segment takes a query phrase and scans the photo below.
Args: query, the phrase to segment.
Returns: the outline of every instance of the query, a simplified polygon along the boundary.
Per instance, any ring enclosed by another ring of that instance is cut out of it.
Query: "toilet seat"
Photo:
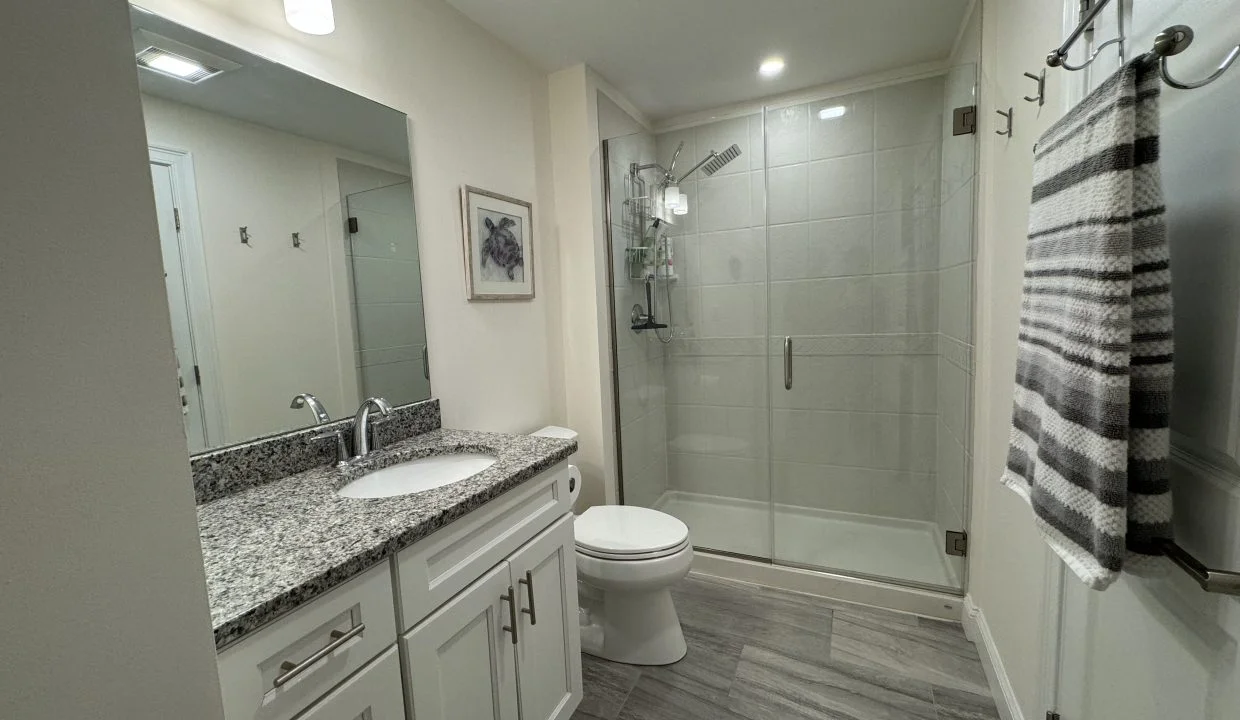
[[[622,553],[611,553],[599,551],[577,545],[576,552],[596,559],[623,562],[628,561],[658,559],[681,553],[690,546],[687,537],[684,542],[676,547],[646,552]]]
[[[620,561],[646,560],[666,557],[684,551],[689,545],[688,527],[680,520],[665,513],[641,507],[612,505],[592,507],[576,518],[574,529],[577,552],[601,560]]]

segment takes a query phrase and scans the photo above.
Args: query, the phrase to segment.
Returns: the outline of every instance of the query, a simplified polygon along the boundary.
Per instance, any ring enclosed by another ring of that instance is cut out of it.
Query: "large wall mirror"
[[[407,121],[405,114],[133,7],[131,21],[145,119],[175,348],[180,367],[186,435],[192,453],[314,424],[313,409],[293,399],[301,393],[314,394],[334,420],[352,413],[364,397],[383,396],[395,405],[426,399],[430,392]]]

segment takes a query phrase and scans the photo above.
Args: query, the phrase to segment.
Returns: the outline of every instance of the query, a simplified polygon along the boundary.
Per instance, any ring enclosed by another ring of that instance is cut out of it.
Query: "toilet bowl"
[[[575,520],[576,558],[579,583],[597,592],[579,592],[583,610],[582,647],[585,652],[611,661],[639,665],[664,665],[676,662],[685,656],[687,648],[669,588],[689,572],[693,555],[687,528],[680,520],[660,512],[635,506],[597,506],[587,510]]]
[[[583,652],[611,661],[637,665],[667,665],[684,658],[687,648],[669,588],[688,574],[694,556],[687,526],[675,517],[648,508],[614,505],[593,507],[578,515],[574,524]],[[575,431],[549,426],[534,435],[575,438]],[[576,499],[580,474],[570,465],[575,483],[570,493]]]

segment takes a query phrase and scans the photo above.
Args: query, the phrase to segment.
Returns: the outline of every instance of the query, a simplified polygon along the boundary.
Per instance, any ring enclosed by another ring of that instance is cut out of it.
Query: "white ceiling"
[[[971,0],[447,0],[452,5],[549,72],[585,61],[654,121],[948,57]],[[784,74],[775,80],[760,79],[756,71],[761,59],[778,54],[788,62]]]

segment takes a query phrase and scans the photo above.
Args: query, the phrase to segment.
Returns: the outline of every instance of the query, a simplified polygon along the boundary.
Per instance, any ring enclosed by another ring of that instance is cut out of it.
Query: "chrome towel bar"
[[[1182,52],[1190,46],[1194,38],[1194,31],[1188,25],[1174,25],[1166,28],[1156,36],[1152,48],[1145,56],[1149,61],[1158,63],[1161,77],[1166,84],[1174,88],[1184,90],[1200,88],[1217,80],[1240,58],[1240,44],[1235,45],[1210,76],[1198,81],[1186,81],[1178,80],[1170,74],[1167,58]],[[1110,0],[1092,0],[1092,4],[1083,13],[1081,21],[1061,45],[1047,55],[1046,62],[1050,67],[1061,67],[1073,71],[1080,70],[1091,64],[1106,47],[1118,43],[1123,51],[1125,39],[1123,35],[1100,44],[1080,66],[1067,63],[1068,52],[1084,33],[1088,31],[1099,14],[1109,4]]]
[[[1161,545],[1164,552],[1169,559],[1186,572],[1207,592],[1231,595],[1240,595],[1240,572],[1224,571],[1209,568],[1174,542],[1169,540],[1162,540]]]

